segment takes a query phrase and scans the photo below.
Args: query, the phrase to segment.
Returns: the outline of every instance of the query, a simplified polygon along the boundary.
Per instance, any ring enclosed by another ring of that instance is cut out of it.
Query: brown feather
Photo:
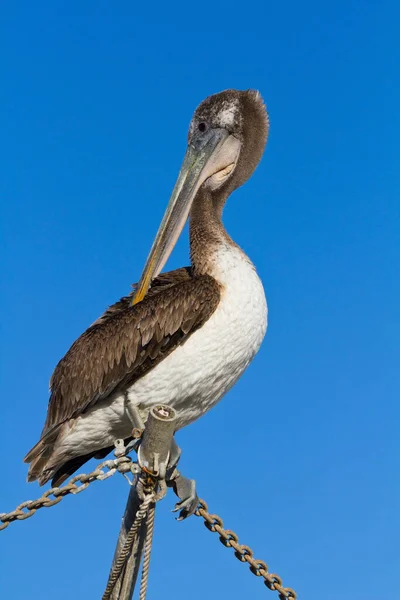
[[[220,294],[219,284],[209,275],[193,276],[190,267],[163,274],[156,279],[143,301],[131,306],[131,296],[127,296],[112,306],[90,327],[77,339],[57,366],[51,378],[51,393],[46,421],[41,440],[26,456],[27,463],[37,458],[47,446],[48,436],[55,431],[60,424],[83,413],[88,407],[105,398],[116,389],[125,389],[150,370],[207,321],[218,305]]]

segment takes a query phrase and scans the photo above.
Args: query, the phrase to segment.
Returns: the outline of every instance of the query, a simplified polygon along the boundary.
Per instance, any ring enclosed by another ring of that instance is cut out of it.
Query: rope
[[[150,561],[154,529],[155,517],[155,509],[156,505],[154,502],[150,507],[148,512],[146,526],[146,539],[145,543],[143,564],[142,571],[140,590],[139,600],[146,600],[149,572]]]
[[[143,520],[148,513],[150,504],[154,501],[154,492],[145,497],[139,510],[137,511],[135,519],[128,533],[123,547],[113,568],[110,573],[106,588],[102,598],[102,600],[109,600],[113,591],[115,585],[121,573],[127,559],[131,551],[132,545],[135,538],[138,533]]]

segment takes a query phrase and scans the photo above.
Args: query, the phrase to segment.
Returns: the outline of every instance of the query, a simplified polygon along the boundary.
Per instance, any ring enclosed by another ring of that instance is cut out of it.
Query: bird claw
[[[135,451],[137,453],[141,440],[141,438],[137,439],[133,439],[129,442],[128,443],[125,448],[125,454],[126,456],[132,452],[133,451]]]
[[[178,502],[172,512],[176,512],[180,511],[179,517],[176,518],[179,522],[194,514],[198,506],[199,500],[196,490],[195,480],[186,478],[177,471],[174,478],[168,482],[168,485],[173,488],[176,495],[180,498],[180,502]]]
[[[196,491],[195,480],[189,479],[180,474],[176,466],[180,459],[181,451],[173,438],[167,464],[156,461],[156,471],[162,477],[159,481],[160,489],[157,495],[159,500],[166,495],[166,486],[173,488],[180,501],[175,506],[172,512],[179,512],[178,521],[181,521],[194,514],[198,506],[199,500]],[[117,440],[115,444],[116,448],[115,455],[127,455],[133,451],[138,452],[138,462],[140,467],[139,449],[142,439],[132,439],[125,447],[124,440]]]

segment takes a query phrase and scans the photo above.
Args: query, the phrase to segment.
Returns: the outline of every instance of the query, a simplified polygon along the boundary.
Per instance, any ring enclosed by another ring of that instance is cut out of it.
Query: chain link
[[[267,564],[264,561],[254,558],[253,551],[247,546],[239,543],[239,539],[236,533],[230,530],[224,529],[222,520],[218,515],[209,513],[207,504],[204,500],[200,499],[198,508],[194,514],[203,518],[205,526],[212,532],[218,532],[220,541],[224,546],[233,548],[236,558],[242,562],[247,562],[251,571],[254,575],[263,577],[265,585],[271,590],[278,592],[280,600],[288,600],[286,599],[296,600],[297,596],[293,589],[287,587],[283,587],[282,580],[277,574],[269,573]]]
[[[124,456],[113,460],[107,460],[98,465],[96,469],[88,474],[82,474],[74,476],[64,487],[54,487],[49,489],[39,498],[35,500],[28,500],[18,505],[15,510],[8,513],[0,513],[0,531],[6,529],[12,521],[24,520],[34,515],[38,509],[51,507],[59,503],[66,495],[79,493],[86,489],[93,481],[106,479],[112,476],[117,472],[125,474],[130,473],[137,474],[137,465],[131,461],[129,457]]]
[[[129,457],[123,456],[113,460],[107,460],[98,465],[96,469],[88,474],[75,475],[65,486],[49,488],[39,499],[26,501],[18,505],[14,511],[0,514],[0,531],[6,529],[12,521],[23,520],[31,517],[41,508],[46,508],[56,505],[66,496],[70,494],[76,495],[87,488],[93,481],[106,479],[112,476],[117,472],[124,474],[131,473],[135,476],[140,470],[135,462],[134,464]],[[237,559],[248,564],[252,573],[259,577],[263,577],[265,585],[271,590],[278,592],[280,600],[296,600],[297,596],[293,588],[283,587],[282,579],[276,574],[269,573],[267,564],[262,560],[254,558],[253,552],[250,547],[239,543],[239,539],[236,533],[230,530],[224,529],[222,520],[218,515],[209,513],[207,503],[200,498],[198,507],[195,514],[203,518],[205,526],[212,532],[218,532],[220,541],[224,546],[233,548]]]

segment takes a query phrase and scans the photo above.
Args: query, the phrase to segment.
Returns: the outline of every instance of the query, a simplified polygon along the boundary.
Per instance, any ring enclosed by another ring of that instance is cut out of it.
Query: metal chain
[[[137,471],[137,465],[131,461],[129,457],[124,456],[119,458],[102,462],[95,470],[88,474],[82,474],[74,476],[64,487],[54,487],[49,489],[39,498],[35,500],[28,500],[18,505],[15,510],[8,513],[0,513],[0,531],[6,529],[12,521],[24,520],[34,515],[38,509],[45,507],[47,508],[56,505],[66,496],[70,494],[78,494],[87,488],[93,481],[106,479],[112,476],[117,472],[125,474],[130,472],[136,475]],[[81,485],[75,485],[78,481]],[[50,499],[51,495],[55,499]]]
[[[286,599],[296,600],[297,596],[294,590],[290,588],[282,586],[282,579],[276,574],[268,573],[268,567],[264,561],[258,559],[254,559],[253,551],[247,546],[239,543],[238,535],[232,531],[223,528],[223,521],[218,515],[209,513],[207,504],[204,500],[200,499],[198,508],[194,514],[203,518],[205,526],[211,531],[219,533],[219,539],[224,546],[234,548],[236,558],[242,562],[246,562],[250,565],[250,570],[254,575],[263,577],[265,585],[271,590],[278,592],[280,600],[288,600]]]
[[[154,529],[155,515],[155,509],[156,505],[154,502],[150,507],[148,512],[146,526],[146,538],[145,543],[143,563],[140,590],[139,600],[146,600],[148,582],[150,561]]]
[[[93,481],[106,479],[119,472],[125,475],[130,472],[136,475],[140,469],[129,457],[123,456],[116,459],[104,461],[93,471],[88,474],[75,475],[65,486],[49,488],[39,499],[25,501],[17,506],[15,510],[8,513],[0,513],[0,531],[6,529],[10,523],[19,520],[24,520],[34,515],[39,508],[55,506],[66,496],[70,494],[77,494],[86,489]],[[253,551],[247,546],[239,543],[238,535],[234,532],[223,528],[223,521],[218,515],[209,513],[207,503],[200,498],[198,507],[195,514],[203,518],[205,526],[211,531],[219,533],[219,539],[224,546],[234,548],[236,557],[242,562],[248,562],[250,570],[254,575],[263,577],[265,585],[271,590],[278,592],[280,600],[296,600],[297,596],[293,588],[283,587],[281,578],[276,574],[268,572],[268,567],[264,561],[254,558]],[[154,508],[148,510],[154,499],[154,493],[146,496],[128,536],[133,539],[137,532],[135,526],[139,516],[138,529],[147,513],[149,513],[145,554],[142,576],[140,600],[145,599],[147,588],[147,582],[154,525]],[[106,594],[111,578],[116,576],[111,572],[103,600],[110,598]],[[119,575],[120,570],[116,577],[115,582]],[[115,586],[113,582],[111,589]],[[76,485],[77,481],[81,485]]]

